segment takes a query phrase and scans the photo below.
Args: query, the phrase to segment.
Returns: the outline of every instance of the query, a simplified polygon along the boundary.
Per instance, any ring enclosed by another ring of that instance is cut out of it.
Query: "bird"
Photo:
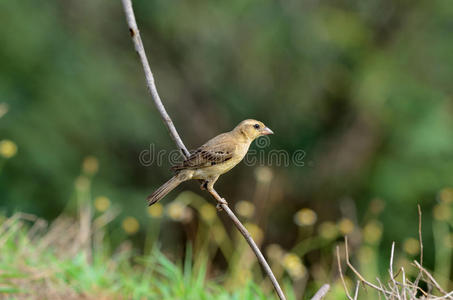
[[[218,180],[219,176],[227,172],[237,165],[244,158],[247,153],[251,143],[257,138],[261,136],[273,134],[273,131],[261,122],[253,119],[246,119],[238,124],[234,129],[228,132],[220,134],[211,139],[191,153],[182,163],[171,168],[174,172],[174,176],[147,197],[148,206],[155,204],[164,197],[181,183],[189,180],[196,179],[202,182],[200,188],[209,192],[217,201],[217,208],[221,211],[221,204],[229,205],[224,198],[220,197],[214,189],[214,184]]]

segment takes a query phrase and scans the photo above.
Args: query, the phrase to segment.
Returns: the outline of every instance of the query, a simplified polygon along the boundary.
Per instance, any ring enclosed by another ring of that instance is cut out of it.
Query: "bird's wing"
[[[171,168],[176,171],[184,169],[194,169],[203,168],[211,166],[225,162],[229,160],[233,157],[235,149],[235,144],[230,140],[228,135],[222,134],[212,139],[205,144],[200,147],[194,152],[180,165]]]

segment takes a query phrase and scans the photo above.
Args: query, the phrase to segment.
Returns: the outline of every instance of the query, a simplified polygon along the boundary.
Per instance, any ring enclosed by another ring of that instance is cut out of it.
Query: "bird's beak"
[[[266,127],[262,129],[261,134],[262,135],[267,135],[274,134],[274,133],[270,128]]]

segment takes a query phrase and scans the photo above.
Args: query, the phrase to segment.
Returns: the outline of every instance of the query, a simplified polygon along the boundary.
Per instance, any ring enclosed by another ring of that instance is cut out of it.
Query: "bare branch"
[[[241,233],[248,243],[250,247],[251,247],[257,258],[260,263],[269,277],[274,287],[274,288],[280,299],[286,299],[269,265],[256,244],[250,234],[228,206],[225,204],[221,204],[222,209],[224,210],[233,222],[236,227]]]
[[[394,280],[393,270],[393,266],[394,254],[395,242],[392,242],[391,253],[390,263],[390,267],[389,271],[392,278]]]
[[[444,299],[448,298],[449,299],[453,299],[453,296],[452,296],[444,290],[443,289],[437,282],[431,274],[416,261],[414,261],[414,265],[415,264],[417,268],[419,268],[421,272],[423,272],[434,285],[441,293],[443,293],[445,298]]]
[[[350,295],[344,279],[341,264],[339,250],[339,246],[336,247],[337,259],[339,272],[342,283],[347,297],[349,300],[353,300],[353,299]]]
[[[387,294],[393,296],[394,296],[393,293],[390,292],[366,280],[354,267],[350,262],[349,260],[348,241],[347,237],[345,237],[345,242],[346,256],[345,254],[347,266],[352,270],[355,274],[364,284],[369,286],[385,294]]]
[[[354,296],[354,300],[357,300],[358,298],[359,289],[360,285],[360,280],[357,280],[356,285]]]
[[[161,100],[156,87],[154,77],[149,64],[139,32],[131,2],[130,0],[124,0],[122,1],[129,29],[130,34],[136,50],[142,63],[146,79],[147,86],[155,105],[171,136],[179,149],[185,157],[189,157],[189,152],[182,141],[176,129]]]
[[[378,291],[379,298],[383,294],[386,300],[393,299],[407,300],[428,299],[434,300],[447,299],[453,299],[453,291],[447,293],[438,283],[434,278],[422,265],[422,264],[415,260],[414,264],[419,270],[416,280],[412,282],[408,279],[404,268],[402,266],[395,274],[393,268],[395,253],[395,242],[392,243],[389,267],[388,272],[390,276],[390,280],[388,282],[388,287],[384,286],[377,277],[378,286],[366,280],[352,265],[349,260],[348,240],[345,236],[345,250],[347,266],[350,268],[363,284],[369,286]],[[423,250],[423,246],[421,232],[421,210],[419,205],[418,207],[419,219],[419,226],[418,228],[421,253]],[[428,284],[428,291],[425,291],[418,286],[419,280],[422,279]],[[436,288],[443,296],[436,297],[431,293]],[[339,268],[341,273],[341,267],[339,257],[339,249],[337,245],[337,253]],[[343,283],[349,300],[352,300],[344,283]],[[397,278],[401,272],[402,274],[402,281],[398,281]],[[423,261],[423,252],[420,255],[420,261]],[[418,290],[423,295],[417,296]],[[355,293],[354,300],[355,300],[357,293]]]
[[[406,299],[406,277],[404,269],[404,267],[401,267],[402,273],[402,298],[405,299]]]
[[[447,298],[447,297],[451,299],[451,298],[453,295],[453,291],[452,291],[447,294],[443,296],[432,298],[429,300],[443,300]]]
[[[398,299],[401,299],[399,292],[398,286],[395,279],[396,276],[394,276],[393,271],[394,252],[395,246],[395,242],[392,242],[391,253],[390,264],[389,268],[389,272],[393,286],[391,286],[392,292],[393,290],[396,294]]]
[[[381,289],[384,289],[383,285],[378,277],[376,277],[376,279],[378,282]],[[387,295],[384,293],[382,293],[382,294],[386,300],[387,300],[389,299]],[[378,295],[381,295],[381,293],[378,293]]]
[[[423,250],[422,231],[422,215],[421,208],[419,204],[417,204],[418,210],[419,224],[418,229],[419,238],[420,252],[420,264],[422,267],[423,263]],[[420,271],[414,283],[415,286],[418,286],[420,280],[423,274],[420,269]],[[417,292],[416,290],[415,293]]]
[[[420,253],[420,265],[423,266],[423,248],[422,231],[422,214],[420,205],[419,204],[417,205],[418,209],[419,223],[418,231],[419,235]]]
[[[320,300],[326,295],[330,288],[330,285],[328,284],[324,284],[316,293],[311,299],[312,300]]]
[[[136,50],[142,63],[146,79],[146,83],[155,105],[159,112],[172,138],[182,153],[186,158],[189,156],[189,152],[182,141],[158,94],[154,79],[144,48],[139,32],[132,6],[131,0],[122,0],[127,22],[129,27],[129,31]],[[221,204],[222,209],[224,210],[244,237],[254,252],[271,281],[277,294],[280,299],[286,299],[277,281],[268,264],[250,234],[226,204]]]

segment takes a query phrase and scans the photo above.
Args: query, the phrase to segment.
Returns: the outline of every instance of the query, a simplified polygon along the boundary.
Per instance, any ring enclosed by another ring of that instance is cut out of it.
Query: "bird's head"
[[[273,131],[267,127],[262,122],[252,119],[248,119],[243,121],[235,127],[234,131],[242,135],[248,140],[252,141],[258,137],[260,136],[273,134]]]

